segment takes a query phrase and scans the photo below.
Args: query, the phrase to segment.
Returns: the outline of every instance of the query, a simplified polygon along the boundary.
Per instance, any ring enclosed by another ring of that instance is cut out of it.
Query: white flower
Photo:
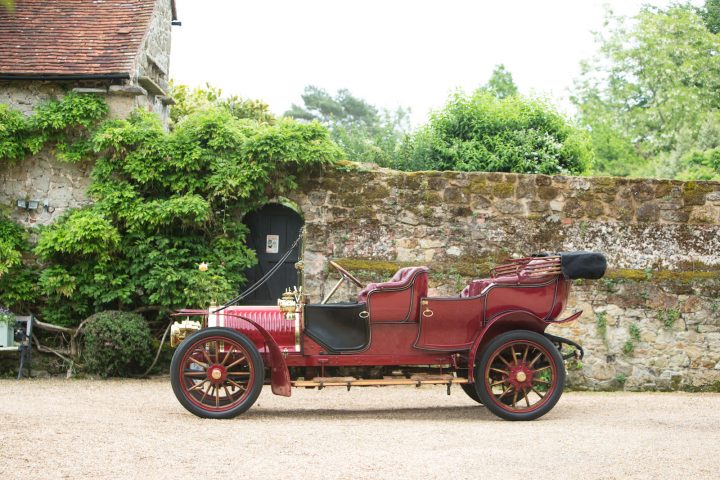
[[[204,262],[203,262],[199,264],[198,269],[203,272],[208,270],[209,266],[208,263]]]

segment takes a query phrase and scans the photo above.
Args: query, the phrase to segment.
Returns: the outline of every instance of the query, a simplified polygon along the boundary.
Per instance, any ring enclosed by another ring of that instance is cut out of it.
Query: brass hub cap
[[[516,378],[518,382],[525,382],[527,378],[526,373],[523,371],[521,371],[517,373]]]
[[[221,365],[212,365],[207,371],[207,379],[214,384],[216,384],[224,382],[227,376],[225,368]]]

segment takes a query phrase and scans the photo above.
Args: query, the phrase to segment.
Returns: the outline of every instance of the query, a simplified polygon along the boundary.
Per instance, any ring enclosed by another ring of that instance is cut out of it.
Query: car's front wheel
[[[562,394],[565,380],[565,369],[562,356],[556,347],[544,336],[538,333],[524,330],[516,330],[499,335],[485,347],[476,366],[475,375],[477,393],[482,403],[494,414],[507,420],[533,420],[546,414],[554,407]]]
[[[473,400],[482,405],[482,401],[478,395],[476,389],[475,384],[460,384],[460,386],[465,393]]]
[[[222,328],[209,328],[198,332],[185,339],[175,352],[172,359],[170,373],[172,388],[178,400],[186,409],[199,417],[221,419],[234,417],[244,412],[253,405],[260,393],[264,382],[264,367],[262,359],[254,343],[245,336],[233,330]]]

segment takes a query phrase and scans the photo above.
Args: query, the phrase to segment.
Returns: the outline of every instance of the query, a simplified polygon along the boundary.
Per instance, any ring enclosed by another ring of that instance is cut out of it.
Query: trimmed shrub
[[[117,376],[121,377],[141,373],[147,368],[152,360],[152,337],[146,321],[143,317],[135,313],[116,311],[104,311],[93,315],[87,324],[84,334],[84,349],[83,353],[86,367],[89,372],[98,374],[104,377]]]

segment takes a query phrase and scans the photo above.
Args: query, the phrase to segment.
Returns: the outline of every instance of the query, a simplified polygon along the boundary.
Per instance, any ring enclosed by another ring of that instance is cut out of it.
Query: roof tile
[[[150,23],[156,0],[16,0],[15,11],[10,12],[0,7],[0,74],[9,75],[92,75],[118,73],[131,73],[133,62]]]

